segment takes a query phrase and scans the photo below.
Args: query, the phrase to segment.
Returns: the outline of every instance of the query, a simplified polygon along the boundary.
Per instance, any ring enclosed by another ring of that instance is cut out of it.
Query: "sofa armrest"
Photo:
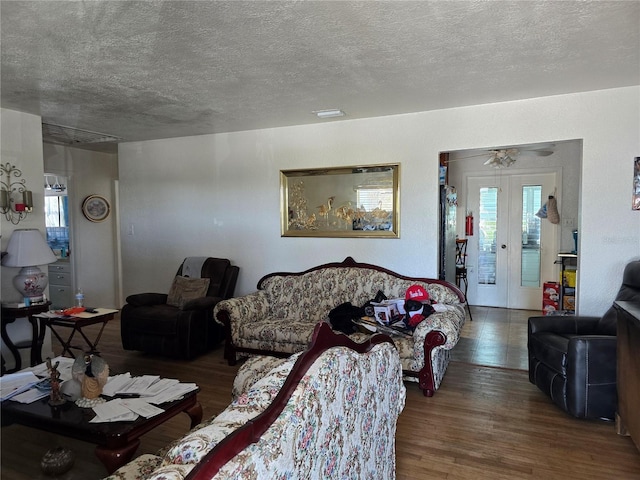
[[[573,415],[579,417],[613,419],[617,408],[617,337],[604,335],[590,335],[574,337],[569,341],[566,359],[566,402],[568,411]]]
[[[265,318],[268,314],[270,309],[266,292],[262,291],[258,291],[247,295],[224,300],[220,301],[214,308],[214,319],[223,326],[228,322],[230,324],[238,322],[248,323]]]
[[[127,303],[136,306],[148,306],[152,305],[165,304],[167,300],[168,296],[167,294],[155,293],[142,293],[140,294],[134,294],[127,297],[126,300]]]
[[[465,321],[465,314],[463,304],[456,304],[454,305],[449,305],[445,311],[435,312],[430,315],[424,320],[418,324],[413,334],[415,345],[423,344],[428,333],[435,330],[441,331],[446,336],[446,342],[442,348],[451,349],[456,345],[460,336],[460,332]]]
[[[529,335],[541,332],[545,332],[561,334],[588,334],[594,331],[600,318],[591,316],[558,316],[553,315],[549,316],[540,316],[530,317],[528,321],[528,331]]]
[[[220,297],[199,297],[201,298],[194,299],[187,302],[186,301],[185,305],[180,309],[184,311],[189,310],[199,310],[212,309],[216,304],[223,299]]]
[[[578,378],[587,379],[588,383],[605,383],[616,382],[617,360],[617,337],[605,335],[586,335],[571,338],[568,345],[567,356],[567,378]],[[576,371],[581,371],[585,373],[576,374]]]
[[[232,400],[231,404],[221,413],[196,427],[165,449],[161,464],[151,475],[143,478],[158,480],[169,478],[185,478],[188,472],[205,457],[210,450],[231,434],[251,421],[269,407],[278,394],[300,354],[284,359],[265,373],[259,372],[265,376],[255,379],[251,387],[246,391],[240,392],[240,396]]]

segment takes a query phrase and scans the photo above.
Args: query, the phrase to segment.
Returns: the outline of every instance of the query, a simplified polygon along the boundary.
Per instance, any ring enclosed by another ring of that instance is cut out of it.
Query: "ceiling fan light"
[[[489,166],[496,168],[510,167],[516,160],[517,150],[513,149],[511,151],[507,150],[496,150],[491,152],[491,156],[488,160],[484,162],[484,165]]]

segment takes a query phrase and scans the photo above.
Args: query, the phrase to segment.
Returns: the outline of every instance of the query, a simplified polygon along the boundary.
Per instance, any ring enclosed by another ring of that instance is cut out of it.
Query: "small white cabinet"
[[[52,303],[51,308],[56,309],[68,308],[74,306],[73,282],[71,265],[69,260],[60,260],[48,266],[49,286],[50,299]]]

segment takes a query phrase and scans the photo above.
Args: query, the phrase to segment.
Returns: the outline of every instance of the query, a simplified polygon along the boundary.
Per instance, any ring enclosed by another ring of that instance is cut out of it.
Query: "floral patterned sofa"
[[[319,324],[314,331],[312,344],[307,351],[285,358],[255,356],[241,366],[234,382],[233,401],[220,415],[200,425],[156,455],[141,455],[109,476],[108,480],[152,479],[157,480],[199,479],[232,480],[269,480],[277,478],[366,478],[395,479],[395,436],[397,419],[404,406],[406,391],[402,381],[402,369],[398,353],[388,336],[377,334],[359,345],[344,335],[334,333],[327,324]]]
[[[232,366],[239,356],[258,354],[262,355],[287,356],[307,348],[315,325],[328,319],[329,311],[346,301],[360,307],[376,296],[379,289],[389,298],[403,298],[408,287],[416,283],[426,288],[432,300],[439,304],[439,310],[420,323],[412,336],[395,336],[394,340],[399,352],[406,380],[417,381],[426,396],[432,396],[440,386],[449,362],[450,350],[458,343],[460,331],[465,322],[464,295],[456,286],[442,280],[407,277],[375,265],[356,262],[349,256],[343,262],[324,264],[299,273],[274,273],[264,276],[258,283],[258,292],[222,301],[215,306],[214,313],[215,319],[224,325],[226,334],[225,358]],[[356,340],[364,334],[356,334]]]

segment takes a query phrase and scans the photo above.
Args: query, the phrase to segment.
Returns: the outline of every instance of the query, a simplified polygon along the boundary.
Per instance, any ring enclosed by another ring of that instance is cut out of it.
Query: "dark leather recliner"
[[[603,317],[577,316],[542,316],[529,318],[528,331],[529,379],[567,413],[578,418],[603,419],[610,420],[614,418],[617,407],[617,344],[616,331],[617,317],[615,309],[611,307]],[[635,261],[628,264],[624,271],[622,285],[615,300],[640,301],[640,261]]]
[[[168,294],[154,293],[133,294],[127,297],[126,303],[121,312],[121,337],[124,350],[136,350],[174,358],[191,359],[214,348],[223,339],[223,329],[213,318],[213,308],[220,301],[233,296],[240,267],[230,265],[230,260],[210,257],[205,259],[195,259],[197,264],[202,264],[200,278],[210,278],[210,283],[205,297],[197,298],[189,301],[181,307],[167,305]],[[183,271],[186,265],[194,265],[187,257],[177,272],[177,276],[187,276]]]

